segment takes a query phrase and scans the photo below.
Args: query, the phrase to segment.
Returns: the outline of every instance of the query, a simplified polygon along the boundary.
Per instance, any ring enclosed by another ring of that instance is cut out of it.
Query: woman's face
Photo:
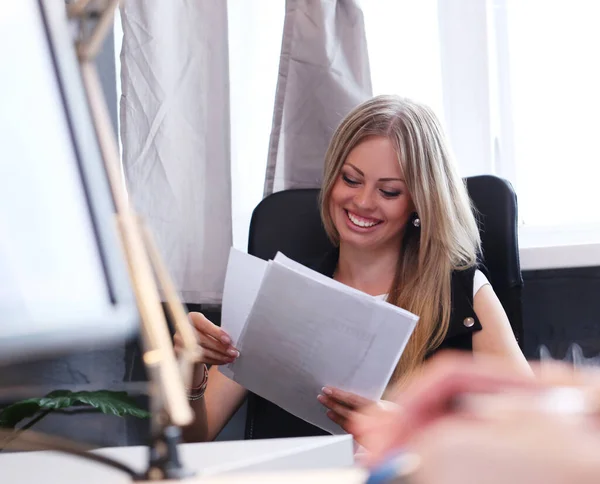
[[[353,149],[348,156],[339,176],[332,189],[329,204],[329,208],[333,222],[340,236],[340,244],[347,244],[360,248],[375,251],[392,247],[399,249],[406,225],[409,221],[414,210],[414,204],[405,184],[397,155],[389,139],[382,136],[372,136],[364,140]]]

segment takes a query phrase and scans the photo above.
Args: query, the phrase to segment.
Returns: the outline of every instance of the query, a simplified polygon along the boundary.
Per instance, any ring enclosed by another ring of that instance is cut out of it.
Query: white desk
[[[316,484],[312,472],[330,468],[343,469],[342,476],[356,476],[360,474],[350,468],[354,462],[351,436],[326,436],[319,437],[184,444],[180,445],[181,459],[185,466],[197,471],[199,476],[214,476],[222,474],[300,470],[309,472],[310,476],[296,482],[310,482]],[[15,484],[25,483],[98,484],[125,484],[131,482],[129,477],[120,471],[73,456],[44,451],[16,453],[0,455],[0,483]],[[100,449],[95,452],[120,460],[141,473],[147,468],[147,447],[138,446]],[[243,479],[232,475],[225,481],[222,477],[215,478],[215,482],[277,482],[277,478],[255,477],[256,481]],[[362,481],[344,478],[343,482],[358,482]],[[335,480],[326,478],[328,483]],[[206,481],[213,482],[213,478]]]

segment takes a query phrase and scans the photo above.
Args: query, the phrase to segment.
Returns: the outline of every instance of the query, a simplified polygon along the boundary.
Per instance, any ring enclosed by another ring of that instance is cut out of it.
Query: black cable
[[[127,465],[112,458],[89,452],[94,448],[71,440],[27,430],[15,435],[15,431],[0,430],[0,447],[13,450],[49,450],[76,456],[117,469],[129,475],[133,480],[137,480],[143,477],[136,471]],[[6,443],[2,442],[3,439]]]

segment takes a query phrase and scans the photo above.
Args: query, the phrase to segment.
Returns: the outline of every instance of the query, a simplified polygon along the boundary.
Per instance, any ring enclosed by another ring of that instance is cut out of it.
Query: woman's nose
[[[374,197],[373,191],[366,187],[361,187],[358,191],[355,196],[354,203],[359,207],[363,209],[370,209],[374,207]]]

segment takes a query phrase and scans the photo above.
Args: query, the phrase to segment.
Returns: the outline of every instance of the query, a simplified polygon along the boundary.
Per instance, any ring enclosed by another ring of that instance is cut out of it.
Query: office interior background
[[[516,190],[519,203],[519,234],[523,279],[524,354],[531,360],[549,356],[558,359],[576,359],[578,364],[594,364],[600,353],[600,191],[596,186],[600,171],[596,142],[600,104],[600,68],[596,60],[600,38],[600,7],[588,0],[451,0],[363,0],[364,29],[372,94],[391,93],[411,97],[431,105],[444,121],[463,176],[491,173],[510,180]],[[230,244],[245,250],[250,213],[263,197],[272,126],[285,21],[291,21],[284,0],[229,0],[220,12],[206,8],[214,14],[212,55],[221,56],[219,67],[224,73],[222,94],[229,104],[228,118],[217,121],[228,127],[224,151],[232,184],[222,187],[222,197],[230,197],[230,216],[222,220],[231,235],[217,241],[227,253]],[[145,379],[137,344],[130,343],[106,350],[87,349],[76,355],[19,366],[19,371],[0,374],[0,385],[43,383],[50,386],[96,384],[103,388],[121,388],[124,382]],[[139,25],[135,12],[143,1],[137,0],[131,13],[121,11],[97,61],[115,132],[119,134],[124,151],[133,150],[123,135],[131,107],[122,91],[131,87],[141,51],[148,56],[143,44],[152,42],[153,24]],[[106,446],[145,444],[148,422],[83,413],[75,420],[58,412],[39,425],[41,430]],[[219,322],[219,294],[203,298],[181,289],[189,309],[201,309],[215,321]],[[243,408],[221,435],[221,439],[243,438]],[[170,0],[176,13],[163,19],[165,31],[175,28],[184,2]],[[146,194],[159,206],[165,193],[139,180],[126,180],[140,187],[159,191]],[[147,119],[147,134],[160,129],[160,108]],[[164,252],[169,250],[169,235],[156,234]],[[184,55],[190,50],[174,43],[174,56]],[[148,101],[158,91],[148,90]],[[200,158],[185,163],[206,163]],[[130,44],[122,35],[129,30]],[[181,137],[192,135],[182,128]],[[145,396],[136,397],[145,406]],[[182,28],[191,29],[189,19]],[[143,90],[129,90],[137,96]],[[129,167],[130,178],[136,171]]]

